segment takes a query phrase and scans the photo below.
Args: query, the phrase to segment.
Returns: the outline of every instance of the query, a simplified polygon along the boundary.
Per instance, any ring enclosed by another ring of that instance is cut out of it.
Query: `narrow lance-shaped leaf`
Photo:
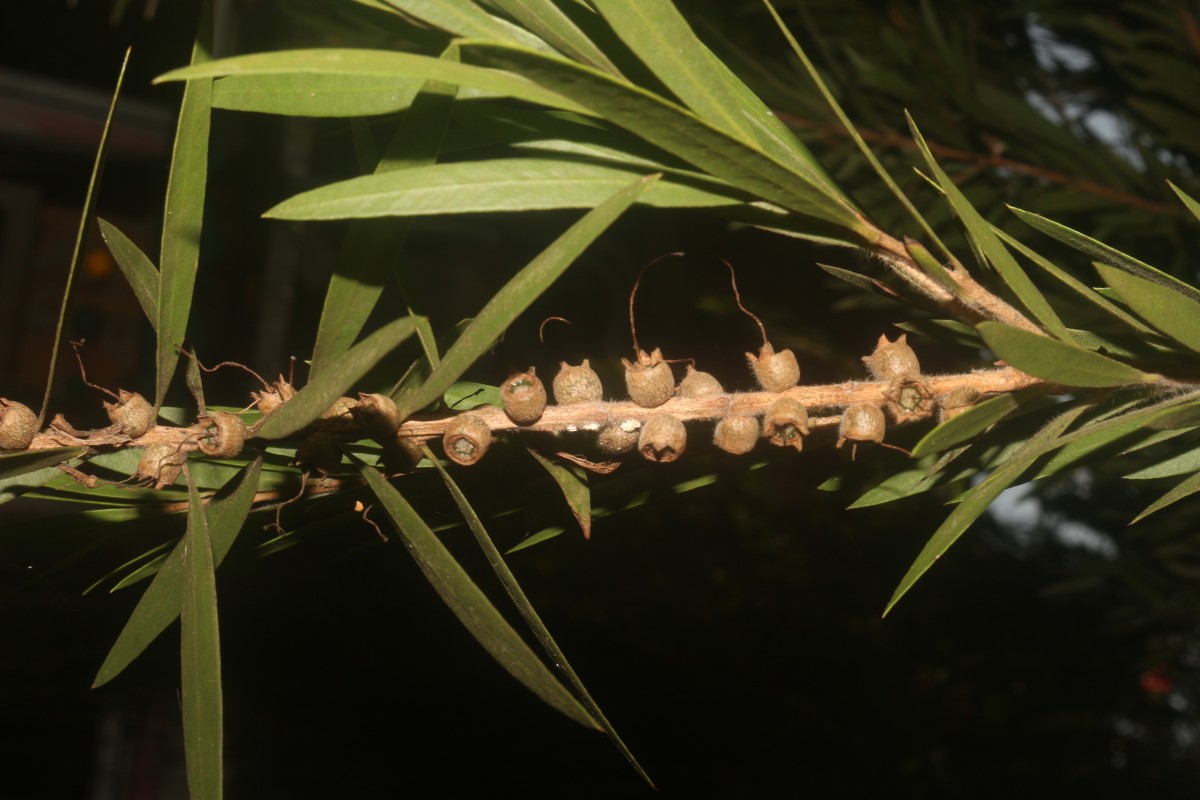
[[[569,208],[592,208],[647,171],[561,159],[541,158],[506,158],[493,160],[445,163],[355,178],[323,186],[289,198],[266,212],[265,217],[295,220],[337,219],[539,210]],[[740,205],[746,198],[731,188],[717,183],[694,185],[663,180],[648,189],[638,200],[648,205],[663,207],[714,207]]]
[[[413,333],[419,318],[407,317],[392,322],[376,331],[350,349],[345,356],[312,380],[292,398],[277,408],[266,417],[257,431],[258,436],[268,439],[284,438],[300,430],[321,416],[335,400],[346,392],[385,356],[393,350]]]
[[[93,688],[101,686],[114,678],[180,615],[185,587],[184,542],[180,541],[166,558],[135,608],[101,666],[93,683]],[[262,462],[261,455],[240,470],[210,501],[206,510],[207,525],[212,542],[212,558],[214,565],[219,565],[230,550],[250,510],[258,485]]]
[[[912,450],[913,457],[920,457],[945,450],[968,441],[978,434],[988,429],[1016,409],[1019,405],[1017,399],[1009,392],[981,402],[940,424],[924,436]]]
[[[1183,191],[1173,183],[1167,180],[1168,185],[1184,204],[1185,206],[1198,221],[1200,221],[1200,203]]]
[[[189,473],[189,506],[187,531],[182,542],[182,562],[183,584],[181,618],[181,660],[180,681],[184,747],[190,798],[197,800],[218,800],[223,794],[223,702],[221,682],[221,666],[214,555],[207,518],[199,495]]]
[[[484,595],[407,500],[373,467],[361,465],[362,475],[395,525],[407,549],[440,597],[479,643],[514,677],[552,707],[583,726],[598,730],[597,722],[562,685]]]
[[[330,75],[349,80],[359,77],[380,77],[393,79],[434,80],[472,87],[499,95],[561,109],[591,114],[581,106],[518,75],[418,54],[373,50],[331,48],[327,49],[291,50],[232,57],[174,70],[159,77],[155,82],[204,79],[232,75],[270,74],[311,75]]]
[[[327,366],[341,358],[357,338],[379,299],[389,273],[396,265],[410,229],[409,221],[358,221],[351,225],[326,294],[313,351],[310,375],[319,376]],[[375,167],[376,175],[435,163],[457,89],[454,84],[429,82],[400,121],[384,155]],[[444,55],[453,59],[453,52]]]
[[[963,224],[970,240],[975,244],[1029,312],[1057,338],[1069,341],[1069,335],[1065,326],[1041,293],[992,230],[991,226],[983,218],[944,171],[933,156],[915,123],[906,113],[911,132],[928,167],[933,174],[950,205]]]
[[[85,243],[95,211],[96,198],[107,155],[108,138],[130,55],[130,49],[127,49],[121,66],[105,120],[92,171],[89,181],[64,288],[47,371],[47,381],[38,418],[38,428],[44,423],[49,406],[50,397],[55,378],[58,353],[61,345],[63,330],[75,275],[83,259]]]
[[[440,398],[476,360],[491,347],[505,329],[572,264],[587,247],[639,198],[642,193],[656,180],[656,175],[637,180],[618,191],[574,224],[499,290],[468,325],[424,383],[417,389],[396,399],[402,418]]]
[[[1122,301],[1153,326],[1195,352],[1200,352],[1200,302],[1167,285],[1097,262],[1095,267],[1106,284],[1117,292]]]
[[[600,48],[596,46],[568,15],[563,12],[552,0],[491,0],[494,5],[563,54],[614,75],[620,75],[618,70]]]
[[[1080,405],[1059,415],[1015,451],[982,482],[970,491],[928,541],[900,582],[883,613],[885,617],[894,606],[1004,490],[1017,481],[1020,477],[1037,459],[1057,446],[1057,438],[1087,409]]]
[[[97,221],[103,238],[109,250],[130,286],[152,327],[158,324],[158,298],[159,276],[158,269],[139,247],[115,226],[99,217]]]
[[[1136,480],[1142,480],[1190,474],[1200,471],[1200,447],[1194,448],[1170,457],[1156,464],[1143,468],[1124,476],[1125,479]]]
[[[384,0],[390,5],[420,20],[460,37],[498,40],[549,51],[548,45],[529,32],[491,15],[472,0]]]
[[[409,107],[423,82],[419,79],[363,75],[347,76],[332,74],[250,74],[228,76],[215,82],[213,89],[213,107],[231,110],[291,116],[318,117],[360,117],[397,113]]]
[[[564,59],[488,42],[461,42],[463,57],[524,75],[590,109],[595,114],[741,190],[804,215],[853,231],[868,230],[847,201],[821,178],[812,174],[803,174],[772,159],[758,148],[751,146],[704,122],[686,109],[627,82]]]
[[[1138,522],[1148,516],[1193,494],[1200,491],[1200,471],[1188,477],[1146,508],[1133,519],[1130,524]]]
[[[159,266],[156,331],[157,335],[155,408],[161,407],[173,377],[187,329],[198,267],[207,179],[212,83],[209,78],[189,82],[184,91],[173,147],[166,196]],[[192,65],[209,60],[212,32],[211,7],[207,3],[201,17],[201,28],[193,48]]]
[[[11,479],[65,462],[80,455],[84,452],[84,448],[76,447],[61,447],[43,450],[23,451],[0,454],[0,480]]]
[[[556,463],[531,448],[529,452],[533,457],[549,474],[559,487],[581,529],[585,539],[590,538],[591,528],[591,508],[590,491],[585,474],[578,468],[572,469]]]
[[[653,787],[653,783],[594,700],[541,619],[463,493],[437,458],[426,446],[425,455],[437,469],[469,527],[512,601],[552,662],[564,676],[587,710],[642,778]],[[535,452],[535,458],[542,460]]]
[[[997,322],[982,322],[976,326],[989,348],[1010,365],[1024,372],[1047,381],[1066,386],[1091,387],[1109,387],[1148,383],[1160,380],[1161,376],[1143,372],[1133,367],[1089,350]]]

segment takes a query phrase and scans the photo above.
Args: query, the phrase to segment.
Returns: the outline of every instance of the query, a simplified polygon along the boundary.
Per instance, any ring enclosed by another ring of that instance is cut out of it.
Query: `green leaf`
[[[9,453],[0,453],[0,480],[8,480],[68,461],[84,453],[84,448],[78,447],[59,447],[50,449],[30,451],[21,451]],[[0,484],[1,492],[4,484]]]
[[[859,497],[846,508],[855,509],[876,506],[928,491],[944,483],[960,480],[977,472],[977,467],[971,466],[960,470],[952,474],[944,472],[938,468],[938,459],[931,455],[923,458],[911,467],[897,471]],[[830,486],[829,491],[836,491],[838,486]]]
[[[465,496],[434,454],[426,446],[425,455],[437,469],[469,527],[507,593],[528,626],[538,639],[550,660],[566,679],[598,727],[605,732],[641,777],[653,788],[653,783],[596,703],[537,613]],[[531,450],[540,463],[548,463]]]
[[[1169,186],[1195,218],[1200,222],[1200,203],[1184,192],[1172,182],[1168,180],[1167,182]]]
[[[230,110],[305,117],[357,117],[397,113],[409,107],[421,86],[422,80],[371,75],[303,74],[249,74],[227,76],[215,82],[213,89],[213,107]]]
[[[1162,376],[1146,373],[1097,353],[1047,337],[1000,323],[990,321],[977,324],[977,328],[989,348],[1010,365],[1024,372],[1052,383],[1068,386],[1089,387],[1109,387],[1148,383],[1160,380]]]
[[[159,77],[155,82],[209,78],[253,74],[330,75],[345,80],[367,77],[420,81],[433,80],[476,88],[498,95],[527,101],[555,108],[588,113],[583,107],[559,95],[542,88],[525,78],[496,70],[467,65],[439,58],[408,53],[371,50],[331,49],[290,50],[248,55],[216,60],[171,71]]]
[[[151,325],[156,325],[158,318],[157,310],[159,278],[158,270],[142,250],[113,225],[99,217],[97,221],[103,238],[109,250],[125,277]]]
[[[1200,290],[1107,245],[1070,228],[1039,215],[1009,205],[1009,209],[1027,224],[1045,234],[1105,263],[1146,280],[1168,287],[1200,303]]]
[[[911,132],[929,169],[933,174],[951,207],[966,229],[969,238],[980,250],[1025,307],[1048,330],[1058,339],[1069,340],[1069,335],[1064,325],[1041,293],[1025,273],[986,221],[972,205],[936,161],[912,118],[906,114]]]
[[[868,229],[842,195],[814,172],[803,174],[770,158],[756,146],[750,146],[697,118],[693,113],[650,92],[600,72],[560,58],[489,42],[464,42],[460,44],[464,59],[477,59],[494,67],[527,75],[540,84],[567,95],[601,117],[743,191],[796,212],[857,232]]]
[[[1019,404],[1015,396],[1010,393],[993,397],[975,405],[958,415],[940,424],[924,436],[912,450],[913,457],[920,457],[945,450],[968,441],[991,427],[1016,409]]]
[[[407,549],[440,597],[472,635],[510,674],[553,708],[583,726],[598,729],[596,721],[562,685],[484,595],[407,500],[374,468],[362,464],[362,475],[394,523]]]
[[[563,12],[552,0],[493,0],[493,4],[557,50],[567,56],[614,75],[619,75],[619,71],[608,58],[587,36],[568,15]]]
[[[471,381],[459,381],[452,385],[443,395],[443,401],[447,408],[453,411],[466,411],[485,405],[500,407],[504,405],[499,387]]]
[[[189,506],[187,531],[181,543],[182,550],[181,659],[180,679],[184,745],[189,794],[193,799],[221,799],[223,790],[223,703],[221,681],[221,663],[213,546],[206,515],[196,487],[189,477]]]
[[[1171,477],[1200,471],[1200,446],[1169,458],[1156,464],[1136,471],[1124,476],[1127,479],[1136,480],[1153,479],[1165,477]]]
[[[533,457],[550,475],[558,485],[573,515],[580,526],[585,539],[589,539],[591,531],[591,498],[586,473],[578,467],[571,468],[556,463],[530,447],[528,451]]]
[[[546,44],[528,32],[488,13],[471,0],[384,0],[390,5],[413,17],[459,37],[493,39],[536,48],[547,48]]]
[[[1017,449],[983,481],[968,492],[926,544],[900,582],[882,615],[886,616],[894,606],[1004,490],[1014,483],[1041,457],[1059,444],[1058,437],[1086,410],[1086,406],[1080,406],[1063,412]]]
[[[47,381],[38,418],[39,428],[44,422],[48,412],[50,398],[56,375],[57,359],[61,346],[64,325],[71,298],[73,282],[84,256],[84,247],[95,213],[96,199],[107,156],[108,139],[132,48],[127,47],[102,130],[82,209],[59,311],[47,372]],[[12,287],[5,291],[14,291]]]
[[[400,216],[404,217],[481,212],[540,210],[566,208],[593,208],[622,187],[644,175],[644,171],[562,159],[532,158],[506,158],[493,160],[446,163],[359,177],[323,186],[289,198],[264,213],[267,218],[311,220]],[[714,184],[699,187],[659,180],[638,199],[649,205],[664,207],[709,207],[743,204],[744,198],[730,188]]]
[[[419,318],[405,317],[391,322],[373,333],[350,349],[345,356],[312,380],[292,398],[266,417],[256,433],[259,437],[267,439],[280,439],[294,434],[321,416],[337,398],[342,396],[383,358],[413,333]]]
[[[388,274],[397,275],[395,269],[411,226],[410,222],[381,221],[357,221],[351,225],[338,262],[326,293],[311,362],[311,375],[317,376],[329,365],[342,358],[361,332],[382,293]],[[433,164],[437,158],[457,88],[451,84],[427,82],[409,110],[401,120],[385,154],[376,165],[375,175]],[[446,54],[447,59],[456,60],[456,54]]]
[[[511,554],[556,537],[566,532],[565,529],[557,526],[553,526],[544,529],[523,539],[516,545],[507,550],[505,554]]]
[[[155,408],[161,406],[173,377],[187,329],[198,265],[207,179],[209,138],[211,115],[212,80],[204,79],[189,82],[184,91],[172,152],[165,204],[159,265],[159,282],[157,298],[157,323],[153,326],[157,334]],[[211,19],[206,12],[201,31],[197,36],[192,55],[192,66],[208,61],[211,38]]]
[[[172,551],[159,568],[156,576],[146,590],[101,666],[93,683],[93,688],[103,685],[118,675],[164,630],[180,615],[189,578],[185,562],[186,540],[182,540]],[[205,521],[212,545],[211,561],[218,566],[231,548],[248,514],[258,487],[262,461],[260,456],[240,470],[210,501],[207,507]]]
[[[402,419],[415,411],[428,405],[443,395],[477,359],[489,350],[505,329],[577,259],[579,255],[654,183],[656,176],[649,176],[629,184],[600,204],[574,224],[499,290],[468,325],[424,383],[417,389],[396,398]]]
[[[1200,472],[1193,474],[1177,485],[1137,515],[1130,524],[1138,522],[1153,513],[1193,494],[1200,491]]]
[[[1098,262],[1095,267],[1102,278],[1131,309],[1156,328],[1195,352],[1200,352],[1200,302],[1177,291],[1172,287]]]

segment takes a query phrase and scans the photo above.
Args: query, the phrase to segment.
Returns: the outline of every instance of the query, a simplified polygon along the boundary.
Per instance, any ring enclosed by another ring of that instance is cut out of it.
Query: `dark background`
[[[687,460],[660,468],[631,464],[592,483],[599,507],[637,506],[599,519],[584,542],[548,481],[512,443],[458,476],[472,501],[495,516],[488,528],[503,548],[550,524],[568,533],[510,557],[510,563],[588,687],[667,797],[859,796],[958,797],[1045,796],[1068,789],[1096,796],[1196,796],[1196,577],[1162,552],[1195,527],[1185,509],[1149,532],[1123,525],[1156,495],[1097,467],[1046,482],[1030,515],[985,516],[885,621],[879,613],[911,559],[947,512],[939,492],[868,510],[843,510],[865,489],[905,463],[902,454],[864,447],[855,462],[818,436],[801,455],[755,452],[756,468],[706,447],[699,429]],[[352,494],[283,512],[298,546],[265,556],[267,514],[254,516],[219,574],[229,797],[428,796],[652,797],[603,737],[577,729],[527,693],[477,649],[396,544],[384,545],[352,510]],[[19,501],[0,509],[0,798],[177,797],[184,794],[178,703],[178,632],[172,629],[118,679],[98,691],[87,688],[141,589],[84,592],[147,542],[178,534],[182,524],[79,532],[60,509]],[[150,87],[150,78],[188,60],[195,5],[165,3],[149,21],[137,2],[112,26],[110,4],[42,2],[4,31],[2,74],[55,82],[5,91],[33,103],[48,127],[0,140],[4,245],[24,240],[28,259],[2,265],[9,312],[0,321],[0,387],[5,397],[39,398],[61,285],[104,107],[127,43],[135,47],[99,209],[153,255],[178,87]],[[619,382],[617,358],[630,352],[625,303],[636,272],[658,254],[686,251],[649,271],[638,298],[638,338],[674,357],[692,357],[732,388],[749,388],[743,353],[756,346],[757,329],[734,309],[720,257],[736,265],[745,304],[762,316],[775,343],[796,349],[810,383],[861,375],[859,357],[910,313],[823,277],[814,260],[870,271],[873,265],[697,215],[638,209],[617,225],[512,330],[470,377],[490,383],[532,363],[549,376],[559,359],[591,358],[610,387]],[[270,376],[307,352],[342,225],[264,222],[261,211],[298,190],[354,173],[348,126],[342,121],[300,121],[216,112],[203,260],[190,333],[205,358],[241,360]],[[415,306],[442,332],[470,313],[577,215],[421,219],[408,245]],[[72,338],[86,337],[89,375],[95,383],[146,390],[153,379],[152,340],[134,300],[96,238],[69,315]],[[972,43],[987,80],[1036,69],[1019,3],[994,13],[947,11],[946,29]],[[323,30],[313,3],[236,2],[236,50],[353,40],[338,25]],[[923,36],[915,4],[854,3],[855,31],[824,2],[791,8],[788,20],[852,36]],[[787,58],[750,6],[684,4],[702,31],[715,29],[777,71]],[[1118,244],[1190,279],[1185,222],[1147,217]],[[942,140],[981,153],[990,134],[927,72],[929,114]],[[900,100],[832,58],[823,64],[861,104],[884,119]],[[98,406],[69,363],[60,367],[55,406],[88,425]],[[980,353],[914,340],[927,372],[981,366]],[[431,522],[453,520],[452,506],[429,475],[404,484]],[[1047,189],[998,170],[969,185],[993,200]],[[1127,87],[1101,64],[1091,76],[1093,102],[1122,110]],[[445,538],[489,592],[488,569],[461,528]],[[210,401],[236,403],[253,384],[222,373],[207,384]],[[1087,525],[1114,549],[1097,551],[1063,535],[1069,523]],[[1138,173],[1123,190],[1164,203],[1163,188]],[[1085,218],[1135,213],[1119,203],[1067,209]],[[809,144],[831,163],[844,164],[841,143],[817,136]],[[73,557],[38,560],[43,538],[67,541]],[[537,342],[537,323],[551,313],[571,318]],[[1173,180],[1186,186],[1190,156],[1175,150]],[[671,486],[708,474],[714,483],[680,495]],[[1180,238],[1145,245],[1145,230],[1174,231]],[[1044,4],[1042,19],[1052,26],[1065,4]],[[911,445],[921,432],[896,431],[894,442]],[[845,472],[841,492],[816,488]]]

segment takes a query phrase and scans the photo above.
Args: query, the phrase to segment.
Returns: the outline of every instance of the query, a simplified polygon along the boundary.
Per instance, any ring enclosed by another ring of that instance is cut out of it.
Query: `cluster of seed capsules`
[[[882,442],[886,428],[884,406],[898,423],[923,418],[940,409],[944,419],[966,409],[979,398],[969,390],[935,400],[922,378],[918,359],[903,335],[891,343],[882,335],[873,353],[863,359],[872,378],[884,385],[879,404],[855,404],[845,407],[840,416],[837,443]],[[785,392],[799,384],[800,368],[793,352],[764,343],[758,353],[746,353],[749,365],[762,390],[780,395],[769,402],[762,414],[730,413],[717,419],[712,440],[719,449],[738,455],[750,452],[762,438],[777,446],[800,448],[809,432],[809,411],[801,401]],[[658,348],[649,353],[638,349],[636,361],[624,360],[626,390],[631,401],[644,409],[657,409],[673,398],[698,399],[722,397],[726,392],[715,376],[688,366],[685,377],[676,385],[671,368]],[[613,419],[598,427],[597,446],[606,454],[616,456],[636,450],[649,461],[672,462],[684,453],[688,433],[681,419],[666,411],[639,418]],[[547,408],[547,389],[532,369],[510,377],[501,386],[502,405],[509,419],[519,427],[537,424]],[[444,433],[443,444],[447,457],[459,464],[470,465],[480,461],[492,440],[492,430],[482,415],[467,412],[454,419]],[[576,367],[563,362],[552,383],[553,398],[558,407],[600,402],[603,398],[601,380],[586,359]]]

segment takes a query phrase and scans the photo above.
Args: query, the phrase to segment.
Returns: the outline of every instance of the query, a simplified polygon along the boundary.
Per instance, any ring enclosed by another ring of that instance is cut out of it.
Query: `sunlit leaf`
[[[307,384],[292,398],[277,408],[264,420],[256,433],[263,439],[277,439],[286,437],[300,430],[321,416],[337,398],[342,396],[386,355],[414,333],[417,317],[406,317],[391,322],[373,333],[350,349],[345,356]]]
[[[549,474],[557,484],[581,529],[585,539],[590,538],[591,528],[591,497],[586,474],[581,468],[561,465],[542,455],[533,449],[529,449],[530,454]]]
[[[582,705],[569,693],[484,595],[407,500],[376,469],[363,465],[361,473],[378,498],[397,529],[406,547],[427,579],[453,613],[475,638],[510,674],[553,708],[583,726],[598,729],[597,723]]]
[[[1107,387],[1149,383],[1159,380],[1161,376],[1147,373],[1097,353],[1054,339],[1000,323],[990,321],[981,323],[977,327],[988,347],[1011,366],[1046,381],[1066,386],[1091,387]]]
[[[1156,512],[1195,493],[1200,491],[1200,472],[1196,472],[1178,484],[1136,516],[1130,524],[1135,523]]]
[[[1098,262],[1095,267],[1108,286],[1117,292],[1123,302],[1154,327],[1196,352],[1200,352],[1200,302],[1183,294],[1171,287]]]
[[[1015,410],[1019,404],[1014,394],[1002,394],[979,403],[956,416],[940,424],[924,436],[912,450],[913,457],[920,457],[945,450],[968,441],[989,428]]]
[[[383,0],[388,4],[415,18],[460,37],[477,38],[505,41],[534,48],[549,49],[547,45],[535,36],[522,29],[488,13],[472,0]]]
[[[1168,185],[1184,204],[1191,214],[1200,222],[1200,202],[1198,202],[1170,181],[1167,181]]]
[[[409,107],[422,84],[421,79],[372,75],[302,74],[251,74],[227,76],[215,82],[213,89],[213,106],[222,109],[292,116],[319,117],[356,117],[396,113]]]
[[[1055,447],[1059,436],[1087,409],[1084,405],[1064,412],[1051,421],[1037,434],[1019,447],[984,480],[968,492],[926,544],[902,579],[883,612],[885,617],[894,606],[1004,490],[1017,481],[1036,460]]]
[[[950,473],[934,469],[937,460],[936,456],[929,455],[923,458],[914,465],[894,472],[877,485],[867,491],[846,508],[857,509],[884,504],[930,490],[944,483],[960,480],[974,474],[979,470],[975,465]],[[830,487],[831,492],[836,487]]]
[[[1136,471],[1124,476],[1127,479],[1137,480],[1162,478],[1194,473],[1200,470],[1200,446],[1168,458],[1156,464]]]
[[[641,196],[642,192],[655,182],[654,175],[630,183],[597,206],[574,224],[511,279],[495,294],[468,325],[424,383],[411,393],[405,393],[396,399],[402,418],[440,398],[478,358],[490,348],[508,326],[570,266],[586,248]]]
[[[595,45],[570,17],[566,14],[551,0],[493,0],[493,4],[537,36],[563,54],[615,75],[620,73],[600,48]]]
[[[207,518],[195,485],[189,480],[189,506],[187,531],[181,543],[182,553],[181,644],[180,693],[183,727],[183,738],[189,793],[192,798],[219,799],[223,792],[223,699],[222,695],[220,646],[213,546]]]
[[[101,686],[116,677],[130,663],[165,629],[179,616],[187,588],[188,574],[184,560],[185,540],[177,545],[159,568],[156,576],[146,590],[101,666],[93,683],[93,687]],[[205,523],[211,542],[211,560],[214,565],[220,564],[232,546],[252,505],[258,486],[262,461],[261,456],[246,466],[211,499],[205,511]]]
[[[560,159],[532,158],[507,158],[496,160],[446,163],[355,178],[323,186],[285,200],[264,213],[269,218],[304,220],[398,216],[407,217],[457,213],[542,210],[564,208],[593,208],[618,190],[644,175],[645,171]],[[746,199],[733,190],[715,183],[697,186],[663,180],[648,188],[638,200],[649,205],[664,207],[710,207],[738,205]]]

